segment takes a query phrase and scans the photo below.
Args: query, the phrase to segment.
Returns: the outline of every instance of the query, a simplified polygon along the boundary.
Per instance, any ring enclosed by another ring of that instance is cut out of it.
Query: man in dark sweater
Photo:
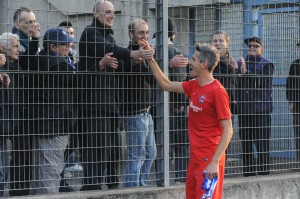
[[[134,59],[123,63],[119,70],[123,72],[120,76],[120,85],[121,95],[123,100],[120,104],[120,113],[124,118],[124,128],[126,132],[126,140],[128,152],[128,156],[125,163],[124,174],[124,187],[141,186],[146,186],[150,172],[152,164],[156,157],[156,146],[154,132],[153,120],[150,113],[151,103],[151,87],[154,83],[154,80],[144,59]],[[138,50],[139,48],[138,41],[142,39],[148,39],[148,25],[143,19],[133,19],[128,27],[129,31],[130,43],[128,47],[129,50]]]

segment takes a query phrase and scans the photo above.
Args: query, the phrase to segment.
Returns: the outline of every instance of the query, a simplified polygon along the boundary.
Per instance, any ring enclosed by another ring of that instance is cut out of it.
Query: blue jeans
[[[153,120],[151,114],[147,113],[143,113],[141,114],[128,116],[127,118],[124,118],[124,126],[126,133],[126,139],[128,151],[128,158],[125,164],[124,175],[124,187],[143,186],[147,186],[147,183],[152,164],[155,159],[157,155],[155,139],[154,135],[154,131]]]

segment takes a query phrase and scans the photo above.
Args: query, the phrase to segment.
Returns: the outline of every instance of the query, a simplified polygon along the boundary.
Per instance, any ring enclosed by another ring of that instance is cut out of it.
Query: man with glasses
[[[271,122],[272,102],[272,79],[274,68],[274,64],[268,60],[262,57],[263,49],[263,44],[260,38],[256,37],[252,37],[244,40],[244,42],[247,46],[247,54],[246,58],[241,57],[241,59],[238,63],[238,71],[240,74],[238,84],[238,90],[237,94],[238,99],[239,125],[239,135],[241,140],[243,153],[242,155],[243,161],[243,174],[245,177],[257,175],[268,175],[269,173],[269,142],[271,131]],[[256,163],[254,160],[254,144],[255,144],[258,157]]]
[[[17,87],[16,91],[20,97],[19,98],[19,102],[15,106],[19,113],[18,118],[13,118],[16,120],[20,120],[19,127],[15,130],[13,138],[11,139],[12,143],[12,158],[10,172],[10,190],[9,192],[10,196],[14,196],[29,195],[30,166],[30,156],[32,135],[35,134],[33,121],[34,109],[35,106],[34,101],[34,96],[33,81],[34,77],[32,73],[27,73],[29,71],[38,69],[33,67],[34,56],[38,53],[39,49],[40,26],[36,21],[35,13],[29,8],[25,7],[21,7],[13,14],[13,22],[14,26],[11,33],[19,35],[20,41],[20,53],[18,63],[18,71],[28,71],[20,73],[18,77]]]
[[[117,170],[119,161],[118,156],[119,145],[117,129],[119,114],[118,104],[117,85],[115,74],[115,70],[118,66],[118,59],[128,60],[132,58],[137,59],[141,58],[148,59],[152,58],[154,54],[154,50],[145,50],[141,48],[137,50],[131,50],[117,46],[113,34],[112,28],[115,17],[115,10],[114,6],[111,2],[102,0],[97,0],[93,10],[94,17],[91,25],[87,26],[83,32],[80,39],[79,46],[80,61],[77,69],[82,73],[81,86],[82,91],[80,96],[81,100],[82,134],[82,138],[80,142],[82,149],[82,161],[84,169],[84,175],[82,191],[87,190],[97,190],[101,189],[101,184],[106,184],[109,189],[116,188],[119,183]]]

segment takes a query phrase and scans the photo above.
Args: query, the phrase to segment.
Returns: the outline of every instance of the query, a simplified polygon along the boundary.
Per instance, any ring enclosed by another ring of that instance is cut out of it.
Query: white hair
[[[0,46],[5,47],[7,49],[11,47],[12,39],[14,39],[19,40],[19,36],[17,34],[9,33],[11,32],[6,32],[1,35],[0,36]]]

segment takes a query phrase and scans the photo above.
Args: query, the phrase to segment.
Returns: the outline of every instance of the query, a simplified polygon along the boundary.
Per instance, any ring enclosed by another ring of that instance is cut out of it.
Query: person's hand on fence
[[[290,102],[288,103],[289,109],[291,112],[294,112],[294,103],[292,102]]]
[[[242,57],[240,57],[241,65],[241,73],[244,74],[247,72],[245,59]]]
[[[8,88],[11,80],[10,79],[8,75],[4,73],[3,73],[1,74],[0,75],[0,82],[4,85],[5,85],[6,88]]]
[[[1,53],[0,56],[0,67],[4,65],[5,65],[6,61],[6,56],[5,55]]]

